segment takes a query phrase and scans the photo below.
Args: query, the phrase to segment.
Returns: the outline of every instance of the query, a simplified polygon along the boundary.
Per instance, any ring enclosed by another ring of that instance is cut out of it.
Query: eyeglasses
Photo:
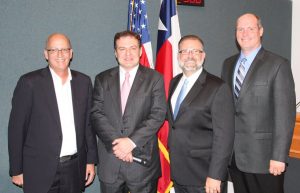
[[[50,54],[58,54],[60,52],[63,54],[68,54],[71,49],[72,48],[64,48],[60,49],[57,48],[53,49],[46,49],[49,53]]]
[[[182,55],[188,55],[190,53],[193,55],[200,55],[198,54],[205,52],[203,50],[197,49],[182,49],[184,50],[180,50],[179,53]]]

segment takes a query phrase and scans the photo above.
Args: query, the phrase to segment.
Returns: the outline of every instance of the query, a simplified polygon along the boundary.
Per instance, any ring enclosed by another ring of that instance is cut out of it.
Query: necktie
[[[124,112],[125,108],[129,94],[130,90],[130,84],[129,79],[130,75],[129,72],[126,72],[125,75],[125,79],[122,85],[121,90],[121,99],[122,111],[122,115]]]
[[[188,81],[186,78],[182,86],[178,96],[176,102],[173,115],[174,115],[174,119],[176,119],[180,106],[184,98],[185,98],[187,89]]]
[[[247,60],[248,59],[244,58],[240,61],[240,63],[237,73],[235,81],[234,92],[235,97],[238,98],[245,76],[246,75],[245,66],[244,66]]]

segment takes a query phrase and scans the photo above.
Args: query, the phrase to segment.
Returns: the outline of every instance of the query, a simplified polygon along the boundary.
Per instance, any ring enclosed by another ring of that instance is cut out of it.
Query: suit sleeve
[[[296,108],[295,90],[294,86],[294,82],[289,62],[286,59],[279,67],[277,73],[275,77],[273,86],[274,106],[274,113],[275,117],[274,118],[275,123],[273,133],[273,140],[272,159],[277,161],[286,162],[287,160],[290,146],[294,127],[295,126]]]
[[[226,180],[227,172],[227,168],[232,152],[234,140],[234,107],[232,95],[230,90],[228,86],[224,82],[218,89],[214,98],[211,111],[212,117],[213,135],[212,150],[208,176],[214,179],[222,180],[222,181]]]
[[[113,140],[118,138],[120,137],[118,133],[115,128],[111,125],[109,120],[106,115],[104,107],[104,102],[105,104],[104,97],[104,89],[99,77],[97,76],[95,80],[93,98],[91,115],[92,125],[95,131],[99,138],[101,138],[101,139],[105,146],[108,152],[112,152],[112,144]]]
[[[162,76],[159,75],[155,82],[154,82],[152,91],[151,96],[151,107],[150,112],[145,120],[142,121],[135,130],[136,131],[129,136],[129,138],[138,146],[136,147],[141,147],[147,143],[148,141],[154,137],[165,119],[167,107],[166,106],[166,101],[164,89],[164,82]]]
[[[88,100],[86,120],[86,127],[85,131],[87,150],[87,162],[88,164],[92,163],[94,164],[98,163],[97,145],[95,132],[94,131],[91,126],[90,116],[92,101],[92,84],[90,79],[89,78],[88,93]]]
[[[10,170],[9,172],[11,176],[19,175],[23,173],[23,145],[26,138],[29,122],[31,112],[32,102],[32,89],[29,83],[24,79],[26,78],[21,77],[18,82],[13,94],[12,103],[12,109],[10,115],[9,123],[8,128],[8,148],[9,156]]]

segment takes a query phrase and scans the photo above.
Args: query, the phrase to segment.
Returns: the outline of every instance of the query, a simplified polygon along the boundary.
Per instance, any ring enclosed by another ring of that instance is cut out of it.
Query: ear
[[[72,59],[73,55],[73,49],[71,49],[70,52],[70,59]]]
[[[141,57],[141,56],[143,52],[142,47],[141,46],[139,52],[140,52],[139,56]]]
[[[44,56],[47,61],[48,59],[48,53],[46,49],[44,49]]]
[[[263,35],[264,30],[262,26],[259,31],[260,35],[261,38]]]
[[[202,56],[202,57],[204,61],[206,57],[206,53],[204,52],[203,51]]]
[[[115,58],[117,58],[117,52],[118,51],[114,50]]]

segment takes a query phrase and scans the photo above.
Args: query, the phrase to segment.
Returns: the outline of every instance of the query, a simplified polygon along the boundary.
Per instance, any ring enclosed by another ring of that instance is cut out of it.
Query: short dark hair
[[[181,43],[185,40],[189,39],[193,40],[197,40],[201,43],[203,48],[204,48],[204,43],[202,39],[196,35],[186,35],[182,37],[181,38],[178,43],[178,47],[179,47]]]
[[[137,40],[138,40],[139,47],[141,47],[141,40],[140,35],[134,32],[127,30],[125,31],[119,32],[115,34],[114,39],[114,49],[116,49],[116,41],[120,39],[122,37],[129,37],[127,36],[133,37]]]

